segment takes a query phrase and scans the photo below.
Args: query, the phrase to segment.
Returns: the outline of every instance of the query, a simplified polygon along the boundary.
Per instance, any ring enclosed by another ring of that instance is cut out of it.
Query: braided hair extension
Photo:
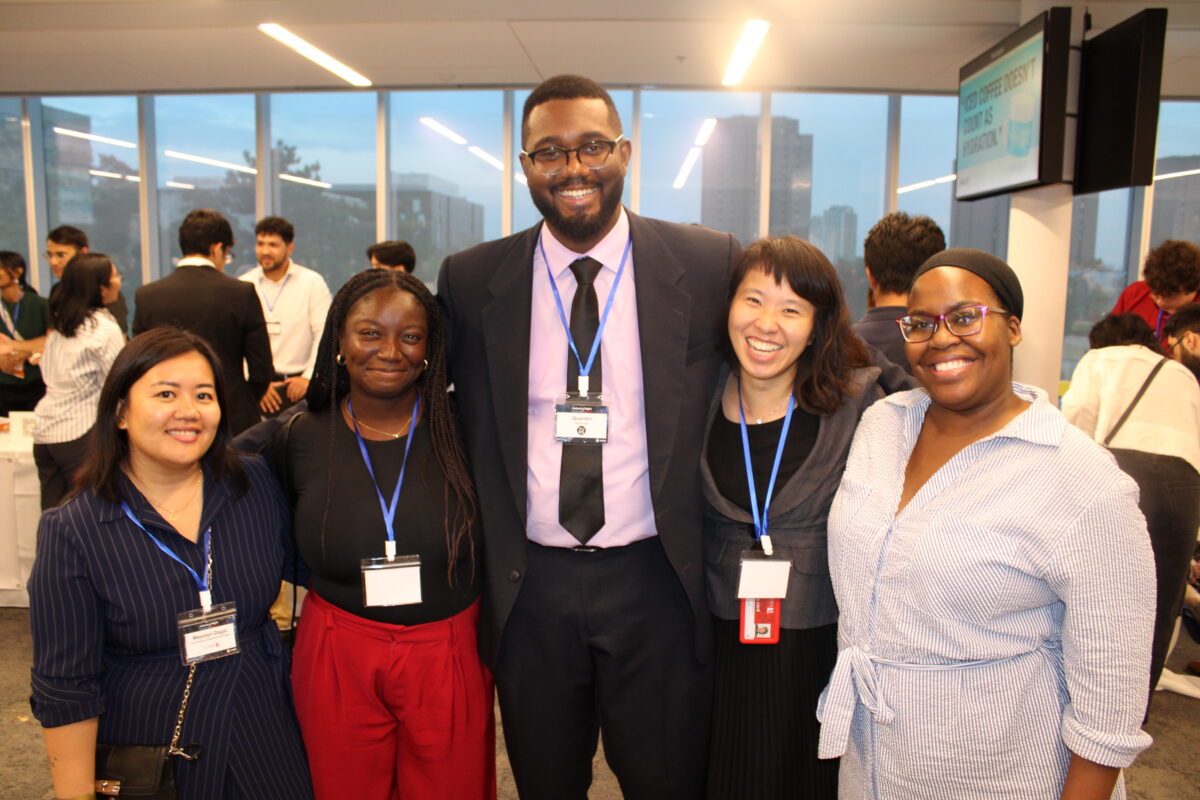
[[[306,397],[310,411],[330,410],[329,451],[327,493],[321,528],[322,556],[325,552],[325,532],[330,507],[334,472],[333,439],[338,419],[338,402],[350,392],[349,374],[345,367],[337,362],[344,325],[354,305],[371,292],[382,289],[394,289],[410,293],[425,310],[428,323],[427,355],[428,365],[417,380],[424,416],[429,423],[433,451],[445,477],[445,532],[448,551],[448,581],[453,585],[455,568],[464,542],[471,556],[472,581],[475,569],[475,554],[471,531],[477,512],[477,500],[459,435],[456,416],[449,397],[443,326],[439,307],[433,295],[422,281],[405,272],[385,269],[372,269],[355,274],[338,292],[332,302],[318,348],[317,358]],[[453,518],[449,514],[451,491],[457,501]]]

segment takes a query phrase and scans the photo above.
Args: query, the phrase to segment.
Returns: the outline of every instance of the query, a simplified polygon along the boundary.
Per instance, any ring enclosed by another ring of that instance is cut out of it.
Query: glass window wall
[[[887,96],[779,93],[772,96],[773,115],[771,217],[770,232],[774,235],[790,234],[809,239],[826,254],[837,269],[842,280],[852,317],[857,320],[866,310],[867,283],[862,261],[862,244],[866,233],[884,212],[884,168],[887,133]],[[811,209],[806,221],[803,212],[789,213],[787,204],[777,199],[777,186],[788,195],[788,202]],[[798,153],[796,160],[778,158],[781,149]],[[781,124],[789,126],[786,135],[780,136]],[[807,164],[797,170],[793,163],[806,160]]]
[[[296,227],[295,262],[320,272],[334,292],[354,273],[369,266],[364,251],[376,241],[376,133],[377,93],[300,93],[272,95],[270,103],[274,161],[271,183],[277,215],[287,218]]]
[[[501,236],[503,91],[401,91],[391,93],[390,192],[389,230],[391,237],[409,242],[416,252],[416,274],[428,283],[434,283],[442,260],[448,255],[489,239]]]
[[[138,185],[140,181],[136,99],[132,97],[55,97],[42,100],[47,221],[50,230],[61,225],[71,225],[84,231],[88,238],[90,251],[109,254],[122,275],[123,294],[131,305],[135,289],[141,284],[141,247]]]
[[[761,114],[761,94],[755,93],[684,91],[643,91],[641,99],[641,212],[645,215],[682,223],[699,224],[734,235],[746,246],[759,237],[759,122]]]
[[[1150,246],[1154,247],[1168,239],[1182,239],[1195,242],[1200,240],[1200,101],[1181,102],[1163,102],[1160,107]]]
[[[18,252],[29,262],[26,278],[32,285],[37,263],[36,254],[28,253],[28,241],[25,196],[25,179],[21,123],[22,111],[20,98],[0,98],[0,249]]]
[[[196,208],[213,208],[229,219],[234,233],[235,261],[225,269],[230,275],[238,275],[255,265],[254,250],[256,155],[256,123],[255,98],[252,94],[162,96],[155,99],[155,114],[158,180],[160,252],[166,263],[160,267],[165,274],[182,256],[178,242],[179,227],[187,213]]]

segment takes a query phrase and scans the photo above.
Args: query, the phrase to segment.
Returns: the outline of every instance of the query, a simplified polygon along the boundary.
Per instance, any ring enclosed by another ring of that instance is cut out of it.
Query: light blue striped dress
[[[1152,740],[1140,727],[1146,702],[1155,584],[1153,559],[1134,484],[1103,449],[1065,421],[1040,390],[1013,383],[1013,390],[1032,405],[998,432],[968,446],[946,463],[896,516],[907,463],[931,400],[923,390],[894,394],[872,405],[862,419],[829,520],[829,559],[839,610],[839,660],[820,704],[822,758],[842,755],[840,798],[890,800],[1057,800],[1072,752],[1103,765],[1126,767]],[[1112,797],[1126,796],[1120,781]]]

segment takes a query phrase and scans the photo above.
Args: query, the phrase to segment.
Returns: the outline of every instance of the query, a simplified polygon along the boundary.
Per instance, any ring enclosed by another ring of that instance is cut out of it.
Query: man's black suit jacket
[[[234,436],[260,420],[258,402],[274,375],[271,351],[261,306],[253,285],[223,274],[210,266],[190,265],[176,268],[172,274],[138,289],[135,296],[136,309],[133,330],[135,336],[152,328],[165,325],[177,326],[203,337],[211,344],[221,361],[228,395],[228,407],[223,411]],[[243,359],[246,364],[249,377],[243,372]]]
[[[700,456],[707,410],[720,364],[729,273],[741,247],[731,234],[629,215],[643,373],[650,485],[657,529],[665,552],[693,608],[697,659],[707,661],[711,652],[711,623],[705,598],[701,533]],[[527,567],[526,510],[528,387],[533,255],[541,225],[446,258],[439,273],[438,296],[446,316],[449,366],[480,501],[485,558],[484,607],[480,635],[481,654],[494,666],[502,633]]]

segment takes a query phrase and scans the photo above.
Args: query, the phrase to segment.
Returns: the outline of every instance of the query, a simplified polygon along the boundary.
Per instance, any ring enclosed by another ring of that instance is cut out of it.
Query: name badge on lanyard
[[[762,545],[762,551],[749,550],[742,553],[737,597],[741,601],[739,636],[741,642],[749,644],[773,644],[778,642],[781,619],[782,601],[786,596],[792,566],[791,560],[774,556],[772,543],[768,533],[769,509],[795,405],[795,398],[790,396],[772,467],[761,514],[759,508],[744,411],[742,407],[739,376],[738,385],[739,419],[746,473],[756,540]]]
[[[601,393],[590,391],[589,376],[600,348],[603,334],[632,246],[631,237],[627,242],[612,286],[610,290],[586,362],[580,355],[575,343],[559,292],[540,237],[539,246],[560,320],[567,337],[571,357],[575,358],[578,366],[578,380],[576,391],[555,397],[555,441],[568,445],[577,444],[604,444],[608,442],[610,413]]]
[[[274,309],[292,275],[289,272],[284,278],[276,292],[273,300],[268,300],[265,288],[260,284],[262,302],[266,310],[265,316],[274,317]],[[282,334],[282,324],[280,320],[276,319],[266,319],[266,328],[269,335],[274,336],[278,336]]]
[[[364,606],[373,607],[417,604],[422,602],[419,555],[397,556],[394,528],[395,515],[411,446],[416,433],[420,404],[419,391],[415,399],[400,471],[390,504],[386,501],[374,472],[370,457],[354,416],[351,403],[347,398],[347,407],[354,429],[361,456],[376,490],[386,530],[385,557],[367,558],[361,560],[360,567],[362,578]]]
[[[217,659],[240,652],[236,624],[236,605],[233,601],[215,604],[212,600],[213,551],[211,527],[204,531],[202,544],[205,564],[205,573],[201,576],[145,527],[137,518],[127,503],[123,501],[122,508],[126,516],[152,540],[159,550],[186,569],[196,584],[198,592],[199,608],[177,614],[177,631],[182,665],[187,666]]]

